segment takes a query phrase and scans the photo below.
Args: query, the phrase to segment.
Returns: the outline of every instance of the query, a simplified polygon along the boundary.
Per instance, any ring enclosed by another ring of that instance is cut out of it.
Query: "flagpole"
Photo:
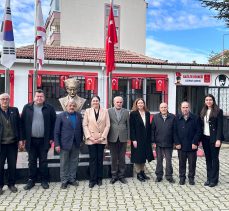
[[[35,23],[34,31],[35,29],[34,34],[34,66],[33,81],[33,97],[35,94],[35,92],[37,88],[37,38],[36,40],[37,32],[37,28],[36,30],[37,24],[37,0],[35,0],[35,14],[34,25]]]
[[[4,15],[1,28],[1,37],[0,37],[2,44],[1,60],[1,64],[5,67],[5,92],[9,94],[10,94],[10,77],[9,75],[10,69],[16,60],[16,53],[14,40],[13,27],[11,12],[11,7],[10,0],[6,0],[5,2],[5,6]]]
[[[112,88],[111,84],[112,82],[112,71],[111,71],[108,76],[108,108],[111,108],[112,106]],[[110,0],[110,3],[113,9],[113,0]]]
[[[6,93],[10,94],[9,83],[9,68],[6,68],[5,71],[5,93]]]

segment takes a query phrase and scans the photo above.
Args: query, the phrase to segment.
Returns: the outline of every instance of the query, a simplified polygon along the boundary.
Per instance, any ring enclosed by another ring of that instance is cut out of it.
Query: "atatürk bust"
[[[76,102],[76,111],[81,111],[83,108],[86,101],[86,99],[79,97],[77,94],[78,88],[79,90],[80,81],[75,78],[69,78],[64,81],[66,90],[68,94],[67,96],[59,99],[59,101],[64,111],[66,111],[67,102],[71,99],[74,99]]]

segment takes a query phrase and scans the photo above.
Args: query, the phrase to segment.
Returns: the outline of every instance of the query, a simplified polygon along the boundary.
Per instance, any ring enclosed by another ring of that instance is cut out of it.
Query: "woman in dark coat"
[[[222,142],[224,140],[223,133],[223,112],[216,104],[216,102],[214,96],[210,94],[208,94],[205,98],[205,103],[203,108],[201,112],[201,117],[203,129],[203,132],[202,143],[205,155],[206,160],[207,174],[207,181],[203,184],[206,186],[213,187],[217,185],[218,184],[219,176],[219,153]]]
[[[150,118],[150,114],[147,110],[146,105],[145,107],[145,102],[142,98],[138,98],[134,103],[133,106],[132,111],[130,114],[130,128],[131,150],[131,162],[135,164],[135,166],[137,174],[137,179],[142,182],[143,182],[147,179],[151,179],[145,174],[144,169],[146,161],[147,159],[149,163],[151,161],[154,159],[152,150],[151,139],[151,131]]]

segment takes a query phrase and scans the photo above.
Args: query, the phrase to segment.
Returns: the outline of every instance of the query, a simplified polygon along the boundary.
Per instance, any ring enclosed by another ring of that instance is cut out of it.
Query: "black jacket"
[[[174,139],[174,131],[175,115],[168,113],[165,122],[164,120],[161,114],[162,113],[158,113],[153,116],[152,125],[152,143],[155,143],[157,146],[162,147],[171,148],[173,147]]]
[[[131,162],[136,163],[140,163],[138,164],[145,163],[147,159],[149,163],[151,161],[154,159],[153,154],[151,143],[151,130],[150,117],[150,113],[148,112],[145,113],[146,119],[146,125],[145,127],[141,117],[139,111],[132,111],[130,114],[130,129],[131,149]],[[133,148],[133,142],[131,141],[137,141],[137,148]]]
[[[223,128],[223,112],[220,108],[220,110],[217,116],[218,117],[210,117],[209,119],[210,135],[210,141],[211,143],[215,143],[217,140],[224,141]],[[204,126],[204,122],[202,119],[202,129]]]
[[[181,144],[181,150],[184,151],[192,151],[192,144],[198,145],[198,144],[200,141],[202,132],[201,128],[201,124],[200,119],[199,117],[191,113],[190,113],[188,118],[186,122],[182,115],[178,115],[175,120],[175,132],[174,136],[175,140],[174,140],[176,145]]]
[[[13,130],[14,132],[15,137],[17,141],[21,140],[21,124],[20,117],[19,113],[18,108],[14,107],[9,107],[8,109],[10,122]],[[3,127],[2,122],[0,117],[0,144],[1,142],[1,140],[3,132]],[[0,153],[1,151],[1,144],[0,145]],[[2,112],[1,109],[0,112]]]
[[[46,103],[44,103],[42,110],[44,121],[44,149],[47,150],[50,148],[50,144],[49,142],[54,139],[54,129],[56,117],[56,113],[53,107],[50,105]],[[33,114],[34,110],[33,107],[33,103],[29,104],[26,104],[23,109],[21,117],[22,127],[22,139],[27,141],[25,146],[27,151],[31,150],[30,149],[31,140],[32,128]]]

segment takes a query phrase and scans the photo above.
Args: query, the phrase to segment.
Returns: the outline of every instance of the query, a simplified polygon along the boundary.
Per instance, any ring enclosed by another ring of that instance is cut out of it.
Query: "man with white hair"
[[[160,113],[156,114],[153,116],[152,125],[152,143],[155,143],[156,147],[157,160],[156,171],[155,171],[157,178],[156,177],[156,182],[161,182],[163,178],[164,171],[163,170],[163,159],[165,158],[166,162],[165,175],[165,177],[169,183],[175,183],[175,181],[173,178],[172,156],[173,151],[174,139],[174,131],[175,115],[172,114],[168,112],[168,107],[167,103],[162,102],[159,107]]]
[[[129,139],[129,113],[126,109],[122,108],[123,102],[123,98],[119,96],[116,96],[113,101],[114,103],[114,107],[109,109],[108,111],[110,119],[110,128],[108,136],[108,142],[111,154],[111,161],[112,159],[111,170],[112,178],[110,182],[112,184],[119,180],[121,183],[126,184],[127,180],[125,178],[125,156],[127,144],[127,142]]]
[[[61,189],[66,189],[69,184],[74,186],[78,186],[77,176],[77,172],[79,155],[79,149],[83,139],[82,117],[80,113],[75,111],[77,105],[74,99],[71,99],[67,102],[66,107],[67,111],[62,112],[58,115],[56,120],[54,133],[55,147],[56,151],[60,154],[60,169]]]
[[[10,98],[10,96],[6,93],[4,93],[0,95],[0,195],[3,194],[4,178],[4,165],[7,158],[8,170],[8,187],[10,191],[14,193],[17,192],[17,188],[15,186],[15,181],[16,165],[18,149],[18,141],[21,140],[20,134],[20,118],[18,108],[9,106]]]

